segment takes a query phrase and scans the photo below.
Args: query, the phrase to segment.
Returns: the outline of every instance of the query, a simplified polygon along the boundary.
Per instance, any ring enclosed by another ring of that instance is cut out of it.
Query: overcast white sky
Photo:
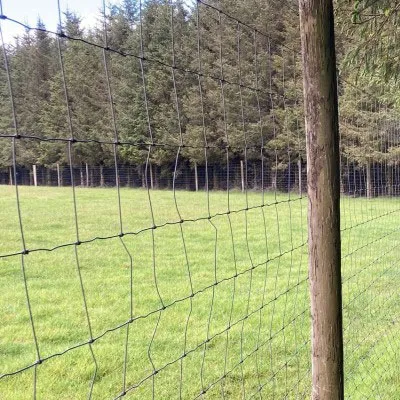
[[[35,26],[39,15],[45,24],[47,29],[55,30],[58,22],[58,15],[57,0],[2,0],[3,10],[3,14],[10,18],[23,22],[31,26]],[[61,10],[64,11],[67,9],[77,12],[82,19],[83,26],[90,26],[94,24],[96,18],[99,14],[99,10],[102,9],[102,0],[60,0]],[[12,38],[23,33],[23,28],[12,22],[6,20],[1,21],[3,34],[5,42],[11,42]]]

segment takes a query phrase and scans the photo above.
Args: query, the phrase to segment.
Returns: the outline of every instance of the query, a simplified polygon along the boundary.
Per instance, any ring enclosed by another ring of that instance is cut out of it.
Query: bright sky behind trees
[[[55,30],[58,22],[58,9],[57,0],[2,0],[3,14],[10,18],[17,20],[35,27],[39,16],[45,24],[47,29]],[[102,9],[102,0],[60,0],[60,6],[63,13],[68,9],[72,11],[76,11],[82,19],[82,26],[87,27],[94,25],[100,9]],[[2,22],[3,35],[6,42],[11,42],[12,38],[23,33],[23,28],[15,23],[6,20]]]

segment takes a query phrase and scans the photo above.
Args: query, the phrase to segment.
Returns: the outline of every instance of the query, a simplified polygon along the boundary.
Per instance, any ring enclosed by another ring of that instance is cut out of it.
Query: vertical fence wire
[[[75,22],[57,3],[58,27],[56,33],[43,27],[33,28],[1,13],[2,71],[7,89],[13,132],[1,127],[0,142],[9,145],[10,165],[0,170],[0,179],[8,198],[1,216],[7,222],[16,205],[16,226],[4,229],[5,243],[0,249],[0,260],[4,262],[5,290],[13,285],[15,264],[20,262],[26,307],[1,299],[7,323],[4,366],[0,373],[0,391],[18,398],[31,397],[146,398],[306,398],[310,390],[310,329],[308,292],[305,175],[305,149],[301,73],[297,49],[291,49],[270,32],[240,18],[240,7],[230,10],[202,0],[185,6],[180,2],[138,2],[127,24],[128,10],[108,7],[102,0],[101,25],[88,32],[75,33],[71,27]],[[340,82],[342,225],[343,304],[346,365],[345,379],[347,397],[395,396],[396,389],[380,383],[394,379],[398,356],[398,224],[400,175],[399,168],[399,125],[394,106],[382,96],[368,94],[343,78]],[[18,83],[17,53],[3,40],[4,23],[25,26],[34,42],[39,32],[49,38],[56,63],[45,108],[57,104],[50,132],[33,131],[25,125],[24,95]],[[16,332],[23,332],[28,323],[31,336],[20,333],[21,348],[13,349]],[[40,164],[46,148],[60,155]],[[62,320],[53,320],[48,316],[55,305]],[[39,188],[26,187],[32,181],[33,163]],[[47,237],[35,228],[40,225],[50,233]],[[26,161],[25,150],[30,149],[33,158]],[[75,384],[64,385],[64,374]],[[95,117],[85,120],[82,109]],[[72,265],[76,276],[67,275]],[[19,230],[19,239],[10,231]],[[81,77],[82,65],[88,69]]]
[[[341,98],[344,105],[341,114],[342,158],[342,214],[344,218],[342,222],[342,266],[345,360],[345,393],[350,398],[361,395],[367,397],[378,395],[384,397],[395,395],[396,391],[393,385],[385,386],[381,382],[391,381],[398,362],[397,354],[400,342],[396,339],[397,317],[398,311],[397,292],[398,260],[396,255],[398,230],[396,220],[396,216],[399,211],[398,199],[394,195],[396,183],[391,180],[389,163],[397,164],[398,156],[395,149],[399,145],[395,141],[396,111],[391,104],[375,95],[365,91],[361,88],[342,79]]]

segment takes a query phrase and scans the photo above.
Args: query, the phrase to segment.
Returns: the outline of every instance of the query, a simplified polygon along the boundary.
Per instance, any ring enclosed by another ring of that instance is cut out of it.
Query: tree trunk
[[[337,91],[335,45],[334,34],[333,7],[332,0],[300,0],[299,4],[303,65],[304,99],[307,144],[308,204],[309,271],[312,325],[312,400],[340,400],[344,398],[342,309],[340,222],[340,164]]]

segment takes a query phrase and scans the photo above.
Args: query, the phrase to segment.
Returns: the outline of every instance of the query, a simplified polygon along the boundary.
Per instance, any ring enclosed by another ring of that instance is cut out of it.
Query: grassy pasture
[[[23,231],[26,248],[32,250],[26,255],[11,255],[22,250],[14,187],[2,186],[0,190],[0,255],[9,255],[0,259],[0,375],[0,399],[32,399],[35,391],[38,399],[82,399],[87,397],[94,376],[92,399],[114,399],[127,388],[126,398],[138,399],[221,398],[308,398],[310,387],[310,327],[307,270],[307,200],[296,195],[265,193],[264,203],[260,192],[232,192],[229,197],[229,213],[227,192],[211,192],[208,203],[205,192],[176,192],[176,204],[171,191],[151,191],[152,216],[147,190],[121,189],[122,230],[125,234],[121,239],[117,192],[113,189],[76,189],[77,219],[80,244],[76,246],[76,225],[71,188],[19,187]],[[342,198],[342,232],[346,383],[347,398],[400,398],[399,314],[400,310],[399,226],[400,200],[386,198]],[[11,376],[6,375],[34,364],[37,358],[23,277],[25,273],[41,364]],[[87,343],[91,336],[95,339],[91,346],[94,358]]]

